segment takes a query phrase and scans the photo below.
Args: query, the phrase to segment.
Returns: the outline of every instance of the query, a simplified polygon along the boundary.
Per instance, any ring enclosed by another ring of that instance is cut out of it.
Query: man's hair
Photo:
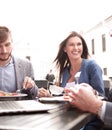
[[[8,36],[12,34],[11,33],[9,29],[5,26],[0,26],[0,43],[5,42],[3,41],[7,40]]]

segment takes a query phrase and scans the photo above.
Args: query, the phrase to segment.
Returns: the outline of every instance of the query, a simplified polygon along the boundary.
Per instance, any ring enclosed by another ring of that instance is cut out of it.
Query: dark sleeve
[[[105,125],[109,127],[110,128],[112,128],[112,102],[106,102],[106,109],[104,117],[104,121]]]

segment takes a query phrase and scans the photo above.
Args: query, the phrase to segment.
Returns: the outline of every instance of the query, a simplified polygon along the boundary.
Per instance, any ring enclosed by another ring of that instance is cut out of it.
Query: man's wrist
[[[94,102],[91,107],[90,112],[92,112],[94,114],[98,115],[98,114],[102,107],[103,103],[103,101],[98,99],[97,96],[95,100],[96,101],[92,101]]]
[[[98,111],[98,115],[103,121],[104,117],[106,105],[106,102],[104,101],[102,101],[102,105],[99,109]]]

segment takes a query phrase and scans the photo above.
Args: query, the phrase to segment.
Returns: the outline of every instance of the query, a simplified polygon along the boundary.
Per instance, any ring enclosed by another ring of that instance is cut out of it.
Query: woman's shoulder
[[[83,64],[83,68],[84,68],[90,71],[101,70],[101,68],[97,62],[93,59],[85,59]]]
[[[83,62],[85,65],[98,65],[98,63],[93,59],[84,59]]]
[[[101,71],[101,68],[99,64],[93,59],[84,59],[83,62],[83,66],[82,64],[83,68],[91,70],[93,70],[93,71],[97,69],[99,70],[100,69]]]

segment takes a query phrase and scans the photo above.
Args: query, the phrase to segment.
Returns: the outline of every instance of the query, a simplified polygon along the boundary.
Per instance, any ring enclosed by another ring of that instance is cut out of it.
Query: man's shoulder
[[[14,62],[15,66],[24,66],[22,67],[26,66],[30,66],[31,68],[32,64],[29,60],[17,57],[14,57]]]
[[[14,61],[19,62],[25,63],[29,63],[31,62],[27,59],[26,58],[14,57]]]

